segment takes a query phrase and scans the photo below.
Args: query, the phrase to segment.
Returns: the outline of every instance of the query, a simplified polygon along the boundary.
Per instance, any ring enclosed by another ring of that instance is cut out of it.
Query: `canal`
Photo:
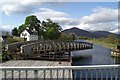
[[[72,51],[72,61],[73,59],[72,65],[74,66],[78,66],[93,65],[105,65],[116,64],[120,64],[120,58],[117,58],[111,57],[111,49],[103,47],[99,45],[93,44],[93,49],[84,50],[76,51]],[[77,73],[76,78],[79,77],[80,73],[79,71],[77,72],[75,73]]]

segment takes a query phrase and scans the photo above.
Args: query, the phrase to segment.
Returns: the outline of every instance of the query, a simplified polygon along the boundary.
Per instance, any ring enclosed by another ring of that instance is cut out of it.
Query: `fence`
[[[33,66],[25,67],[1,67],[0,70],[2,70],[2,75],[1,75],[3,80],[8,80],[12,79],[11,80],[17,79],[19,80],[24,79],[28,80],[26,79],[32,79],[36,80],[41,79],[53,79],[51,80],[55,79],[55,80],[59,79],[66,80],[66,79],[71,80],[85,80],[83,79],[87,80],[91,79],[91,80],[95,79],[96,80],[98,79],[103,80],[119,80],[119,75],[120,65],[95,65],[91,66],[48,66],[32,67]]]

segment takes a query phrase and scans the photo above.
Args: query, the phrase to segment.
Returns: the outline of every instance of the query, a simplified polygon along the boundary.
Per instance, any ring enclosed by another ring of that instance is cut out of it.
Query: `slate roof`
[[[38,35],[38,32],[33,30],[28,29],[24,29],[27,30],[30,34],[31,35]]]
[[[38,32],[33,30],[27,29],[25,29],[22,31],[27,30],[30,35],[38,35]]]

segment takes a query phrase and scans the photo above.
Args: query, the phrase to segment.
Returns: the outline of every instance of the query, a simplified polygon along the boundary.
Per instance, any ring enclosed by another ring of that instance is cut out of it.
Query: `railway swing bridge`
[[[67,80],[65,79],[70,80],[120,80],[120,66],[119,64],[113,65],[100,65],[82,66],[71,66],[71,51],[80,50],[91,49],[93,48],[93,44],[85,42],[75,42],[69,41],[65,42],[61,41],[56,41],[50,40],[52,41],[38,41],[20,42],[14,43],[7,45],[6,50],[11,52],[12,54],[13,59],[17,59],[19,61],[16,62],[16,61],[16,60],[5,63],[2,64],[2,67],[0,67],[0,71],[2,71],[2,77],[0,77],[4,80],[9,80],[20,79],[18,80],[24,79],[26,80],[31,79],[38,80],[42,79],[44,80],[48,79],[53,80],[60,80],[58,79]],[[30,58],[36,58],[40,59],[47,60],[47,61],[33,61],[29,62],[26,60],[24,59],[28,59]],[[67,62],[62,62],[62,64],[59,64],[56,60],[60,61],[63,60]],[[32,63],[28,65],[30,66],[23,66],[29,63]],[[52,61],[48,61],[49,60],[54,60]],[[12,65],[13,64],[15,65],[15,67]],[[32,65],[35,64],[36,66]],[[14,64],[15,62],[17,64]],[[44,66],[39,66],[42,65]],[[79,71],[79,75],[78,73]],[[20,59],[22,60],[19,60]]]
[[[71,51],[80,50],[88,49],[92,49],[93,45],[92,43],[82,42],[65,41],[58,41],[52,40],[50,41],[36,41],[20,42],[14,43],[7,45],[7,50],[11,52],[12,52],[12,57],[15,59],[26,59],[31,58],[47,60],[63,60],[70,61],[71,59]]]

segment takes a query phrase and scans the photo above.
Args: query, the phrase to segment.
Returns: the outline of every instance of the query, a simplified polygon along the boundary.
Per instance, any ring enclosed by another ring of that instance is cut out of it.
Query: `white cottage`
[[[3,42],[4,41],[1,35],[0,37],[0,42]]]
[[[24,40],[29,41],[38,40],[38,35],[37,30],[36,32],[34,28],[34,30],[25,29],[20,33],[20,37],[26,39]]]

